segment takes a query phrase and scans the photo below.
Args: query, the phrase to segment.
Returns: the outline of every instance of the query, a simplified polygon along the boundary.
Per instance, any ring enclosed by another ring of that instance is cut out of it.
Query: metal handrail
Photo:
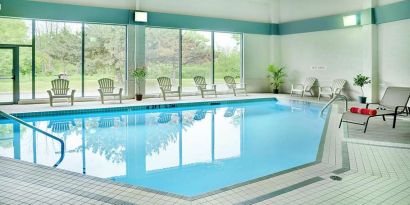
[[[348,107],[348,100],[346,96],[338,94],[337,94],[321,109],[320,114],[320,116],[322,116],[325,109],[327,109],[332,103],[338,99],[342,99],[345,100],[345,111],[347,111]]]
[[[58,161],[53,165],[54,169],[56,167],[63,161],[65,153],[65,148],[64,141],[61,139],[51,134],[36,127],[18,118],[6,113],[2,111],[0,111],[0,115],[2,115],[7,118],[18,122],[19,123],[24,125],[32,129],[45,135],[46,136],[58,141],[59,143],[60,141],[61,148],[60,157]]]

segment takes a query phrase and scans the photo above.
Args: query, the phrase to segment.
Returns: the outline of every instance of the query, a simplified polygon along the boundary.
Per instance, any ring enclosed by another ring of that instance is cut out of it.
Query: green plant
[[[364,96],[363,86],[367,84],[370,84],[371,82],[370,77],[362,75],[363,74],[358,74],[354,79],[354,84],[355,86],[359,86],[361,88],[362,96]]]
[[[141,86],[145,79],[147,74],[146,69],[146,68],[147,67],[143,66],[139,68],[137,67],[132,73],[132,75],[136,80],[138,87],[138,94],[142,95],[141,94]]]
[[[272,64],[268,66],[269,77],[271,81],[271,85],[272,85],[274,89],[279,89],[280,86],[284,83],[284,79],[286,76],[285,70],[284,72],[285,67],[280,67]]]

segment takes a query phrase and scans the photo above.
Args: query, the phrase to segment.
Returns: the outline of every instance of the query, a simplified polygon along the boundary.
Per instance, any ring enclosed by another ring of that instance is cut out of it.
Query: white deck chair
[[[74,89],[69,93],[70,88],[69,87],[69,81],[65,79],[56,79],[51,81],[52,87],[52,89],[51,90],[47,90],[47,92],[49,95],[50,102],[50,106],[53,106],[53,103],[54,99],[59,98],[65,98],[69,99],[70,102],[71,100],[71,106],[73,106],[74,102],[74,95],[75,91]]]
[[[214,84],[207,84],[205,78],[202,76],[195,76],[194,79],[196,85],[201,94],[202,98],[204,98],[204,94],[208,92],[212,93],[217,97],[216,89],[216,85]]]
[[[241,83],[237,83],[235,82],[235,78],[231,76],[225,76],[224,79],[226,84],[229,89],[232,89],[235,97],[237,95],[237,91],[243,91],[245,95],[247,95],[246,84]]]
[[[291,95],[292,97],[293,93],[297,92],[301,93],[301,96],[304,97],[305,93],[308,92],[313,96],[312,88],[315,83],[317,80],[317,79],[313,77],[309,77],[305,80],[304,84],[292,84],[291,92],[290,96]]]
[[[177,86],[177,90],[172,90],[173,85],[172,84],[170,78],[166,77],[161,77],[157,78],[158,83],[162,93],[164,101],[166,100],[166,95],[169,94],[178,94],[179,99],[181,99],[181,87],[179,86]]]
[[[123,88],[119,88],[117,89],[114,85],[114,80],[107,78],[103,78],[98,80],[99,87],[98,91],[100,94],[102,104],[104,104],[105,96],[111,96],[115,98],[117,95],[119,98],[120,103],[122,103],[122,94]]]
[[[377,108],[377,114],[374,116],[364,115],[356,113],[347,112],[343,113],[342,117],[340,121],[339,128],[341,127],[342,122],[357,124],[365,126],[364,133],[366,132],[368,123],[370,118],[373,117],[382,116],[384,121],[386,115],[394,115],[393,124],[393,128],[395,128],[397,115],[401,114],[406,112],[408,114],[407,104],[408,104],[410,96],[410,87],[388,87],[385,92],[380,102],[381,103],[366,103],[366,109],[372,104],[378,105]]]
[[[343,90],[345,83],[346,85],[346,80],[342,79],[337,79],[333,81],[332,86],[325,86],[319,87],[319,91],[318,100],[320,100],[320,97],[323,95],[328,96],[331,98],[336,95],[341,93],[342,89]]]

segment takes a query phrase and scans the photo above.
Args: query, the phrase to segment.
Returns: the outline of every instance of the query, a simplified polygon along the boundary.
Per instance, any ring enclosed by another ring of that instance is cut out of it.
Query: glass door
[[[0,47],[0,104],[8,104],[17,103],[19,99],[18,98],[18,75],[16,73],[18,74],[18,47],[12,47],[8,48]]]

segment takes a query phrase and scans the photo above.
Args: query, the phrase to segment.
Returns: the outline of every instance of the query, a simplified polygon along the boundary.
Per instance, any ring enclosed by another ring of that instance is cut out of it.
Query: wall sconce
[[[359,19],[357,15],[351,15],[347,16],[344,16],[343,19],[343,23],[345,27],[351,26],[355,26],[359,24]]]
[[[144,11],[135,11],[135,16],[134,20],[135,22],[146,23],[148,20],[148,13]]]

